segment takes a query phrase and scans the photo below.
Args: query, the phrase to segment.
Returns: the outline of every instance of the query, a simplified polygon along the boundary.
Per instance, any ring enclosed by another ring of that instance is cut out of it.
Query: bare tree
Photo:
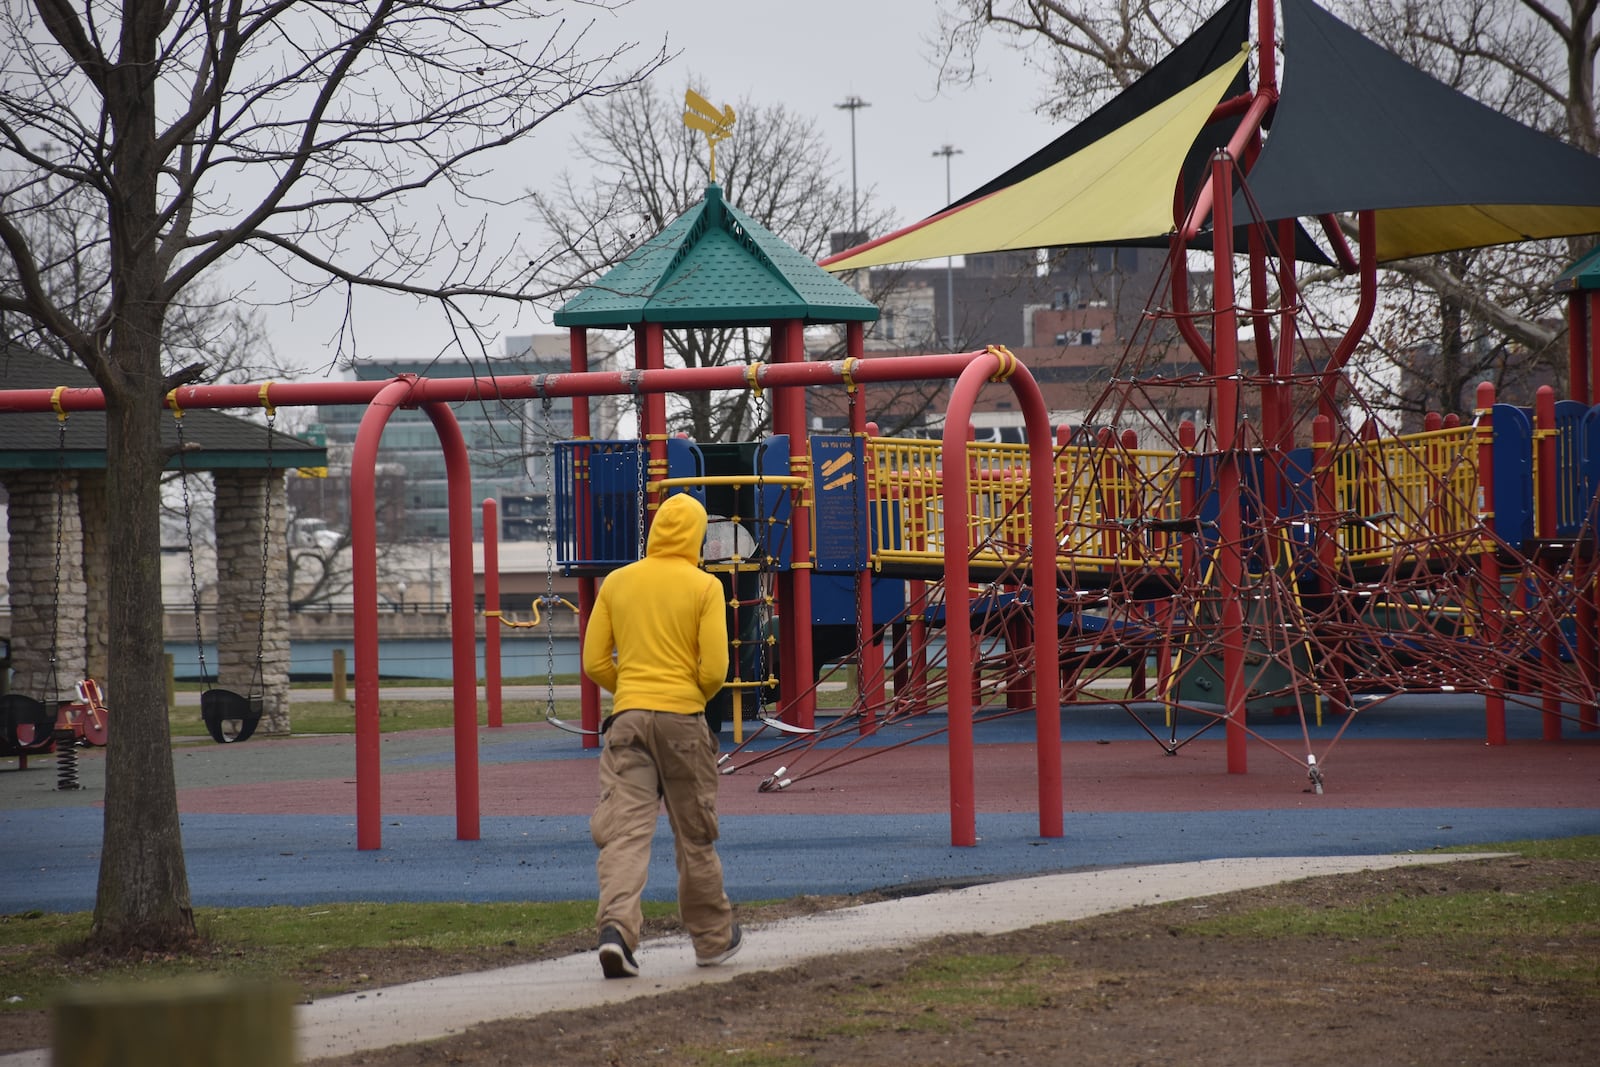
[[[202,367],[164,370],[161,357],[186,295],[231,262],[261,268],[288,280],[294,300],[365,287],[433,303],[468,342],[492,299],[530,299],[536,262],[486,228],[482,186],[493,150],[517,143],[552,114],[647,74],[661,57],[632,62],[626,50],[595,49],[561,6],[496,0],[234,0],[90,0],[75,6],[54,0],[6,4],[0,18],[8,45],[0,70],[0,238],[16,286],[0,298],[5,313],[29,317],[87,367],[106,394],[109,506],[119,518],[120,565],[110,578],[110,669],[118,693],[118,738],[108,753],[104,839],[92,942],[106,948],[173,945],[194,937],[162,687],[159,546],[160,428],[165,393],[202,375]],[[53,253],[35,244],[26,216],[31,193],[55,182],[81,191],[104,226],[107,302],[64,307],[44,284]]]
[[[979,56],[986,41],[996,38],[1050,78],[1051,92],[1041,103],[1042,113],[1066,120],[1080,119],[1117,92],[1131,84],[1182,41],[1212,10],[1213,4],[1191,0],[1143,0],[1133,3],[1108,4],[1100,0],[948,0],[940,6],[936,49],[941,81],[950,84],[966,84],[982,74]]]
[[[1470,388],[1476,381],[1493,380],[1505,398],[1531,404],[1536,386],[1561,379],[1565,366],[1565,327],[1558,298],[1549,283],[1572,260],[1593,245],[1591,238],[1457,252],[1387,264],[1387,313],[1368,337],[1364,353],[1371,363],[1398,368],[1398,389],[1388,403],[1414,418],[1429,410],[1460,410],[1471,405]],[[1539,0],[1470,0],[1444,5],[1406,3],[1399,0],[1356,0],[1345,14],[1352,24],[1415,66],[1501,112],[1594,154],[1599,148],[1593,75],[1597,43],[1595,5],[1589,0],[1569,0],[1565,14]]]
[[[548,285],[576,293],[700,201],[711,176],[703,137],[681,123],[683,92],[664,93],[651,82],[584,107],[585,130],[573,140],[574,155],[587,165],[578,177],[566,172],[550,193],[532,192],[535,218],[564,252],[545,276]],[[850,185],[835,178],[836,163],[814,120],[775,106],[740,100],[732,137],[717,150],[717,181],[728,201],[810,258],[828,254],[831,235],[844,231],[884,232],[893,221],[865,190],[852,214]],[[747,391],[722,394],[691,394],[674,417],[677,427],[700,441],[744,439],[759,431],[764,420]],[[771,340],[766,329],[668,330],[667,347],[682,366],[693,367],[766,360]],[[893,288],[897,271],[874,272],[865,295],[878,302]]]
[[[1416,259],[1386,264],[1385,305],[1366,340],[1361,363],[1377,405],[1417,415],[1428,409],[1460,410],[1465,384],[1491,376],[1513,397],[1558,374],[1565,332],[1548,282],[1592,241],[1548,242]],[[1591,0],[1569,0],[1559,7],[1540,0],[1461,0],[1443,5],[1410,0],[1349,0],[1334,12],[1412,64],[1497,110],[1594,153],[1600,149],[1595,100],[1596,6]],[[946,0],[941,10],[941,76],[956,82],[973,75],[980,44],[994,38],[1049,67],[1055,92],[1044,108],[1053,116],[1078,120],[1136,78],[1187,35],[1211,9],[1190,0],[1150,0],[1113,6],[1096,0]],[[1337,326],[1337,308],[1350,302],[1336,281],[1326,274],[1308,276],[1308,295],[1327,311],[1325,321]]]

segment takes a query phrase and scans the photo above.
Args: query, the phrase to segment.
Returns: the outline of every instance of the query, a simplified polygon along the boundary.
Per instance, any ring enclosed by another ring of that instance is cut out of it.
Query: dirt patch
[[[1282,908],[1300,916],[1382,907],[1393,900],[1478,892],[1511,907],[1549,891],[1591,894],[1600,881],[1600,862],[1514,859],[1364,872],[1146,908],[999,936],[947,938],[891,954],[841,956],[612,1007],[490,1023],[445,1040],[320,1061],[325,1066],[447,1064],[635,1065],[764,1064],[940,1065],[997,1060],[1021,1064],[1089,1063],[1274,1065],[1299,1060],[1399,1064],[1575,1063],[1588,1054],[1600,989],[1600,914],[1585,917],[1552,935],[1548,925],[1496,922],[1493,937],[1471,928],[1402,929],[1356,937],[1321,931],[1255,933],[1218,924]],[[752,928],[764,917],[743,912]]]

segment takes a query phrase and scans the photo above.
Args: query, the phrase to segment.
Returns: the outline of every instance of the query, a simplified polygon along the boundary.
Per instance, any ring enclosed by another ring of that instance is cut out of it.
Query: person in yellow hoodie
[[[728,961],[742,946],[742,932],[734,921],[715,844],[718,837],[716,739],[704,720],[705,704],[723,687],[729,663],[723,586],[700,566],[708,513],[694,497],[682,493],[666,498],[652,521],[645,557],[610,574],[602,584],[583,640],[582,663],[585,674],[613,695],[612,712],[601,726],[605,739],[599,767],[601,795],[590,825],[597,847],[599,960],[605,978],[636,977],[640,970],[634,955],[642,932],[642,898],[659,807],[664,802],[674,837],[680,917],[694,944],[697,965],[712,966]]]

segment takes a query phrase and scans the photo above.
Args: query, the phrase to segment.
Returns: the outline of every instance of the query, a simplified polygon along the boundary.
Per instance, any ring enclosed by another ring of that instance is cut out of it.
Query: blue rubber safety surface
[[[1062,838],[1040,838],[1035,813],[977,814],[978,846],[953,847],[942,781],[933,791],[926,814],[722,814],[720,847],[728,893],[737,903],[805,894],[900,893],[1083,868],[1182,862],[1228,857],[1358,855],[1600,833],[1600,736],[1578,733],[1569,721],[1564,748],[1578,760],[1582,807],[1495,807],[1488,789],[1483,807],[1302,807],[1287,797],[1282,809],[1167,811],[1067,811]],[[594,852],[585,815],[483,816],[478,841],[457,841],[451,815],[385,815],[381,850],[358,852],[354,814],[184,814],[182,824],[192,902],[199,906],[249,906],[347,901],[491,901],[592,899],[595,891]],[[103,814],[91,792],[55,793],[48,758],[37,768],[0,783],[0,913],[83,910],[94,906]],[[1483,712],[1454,697],[1403,697],[1357,714],[1343,736],[1350,739],[1483,738]],[[348,777],[348,753],[337,746],[295,749],[253,742],[248,746],[181,747],[176,756],[180,773],[211,760],[235,773],[246,766],[323,761],[321,774]],[[595,760],[573,736],[542,730],[479,733],[481,762]],[[1129,741],[1149,735],[1124,709],[1107,706],[1064,710],[1062,734],[1065,741]],[[385,772],[439,769],[454,759],[447,743],[386,735]],[[658,826],[647,897],[672,900],[676,889],[670,833],[663,817]],[[979,741],[1031,742],[1034,718],[1021,715],[977,726]],[[1299,717],[1260,715],[1251,724],[1265,737],[1300,738]],[[1540,736],[1537,710],[1513,708],[1507,726],[1513,744]],[[890,745],[927,730],[920,726],[883,730],[869,744]],[[1329,739],[1343,722],[1307,727],[1314,739]],[[1160,715],[1139,710],[1146,726],[1165,737]],[[264,770],[253,781],[275,780]]]
[[[1345,809],[1341,810],[1067,813],[1063,838],[1040,839],[1034,814],[979,815],[977,847],[950,847],[948,816],[830,816],[821,828],[812,816],[724,816],[720,846],[728,892],[737,903],[815,893],[904,892],[1083,868],[1254,856],[1353,855],[1600,833],[1600,807],[1579,809]],[[190,888],[196,906],[254,906],[342,901],[489,901],[590,899],[595,892],[594,856],[585,816],[483,818],[479,842],[456,841],[452,816],[410,816],[386,820],[382,850],[357,852],[353,816],[189,815],[182,820]],[[84,910],[94,906],[102,815],[97,808],[7,812],[0,816],[1,913]],[[647,897],[673,900],[675,885],[670,834],[663,819],[658,827]]]

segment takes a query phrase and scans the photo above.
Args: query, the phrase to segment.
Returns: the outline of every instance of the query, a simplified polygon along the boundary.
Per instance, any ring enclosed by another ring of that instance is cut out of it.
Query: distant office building
[[[572,436],[572,398],[552,397],[548,405],[537,399],[452,404],[471,458],[474,539],[482,540],[481,501],[492,496],[501,502],[501,538],[509,541],[547,538],[550,522],[550,459],[553,443]],[[386,424],[378,459],[385,472],[401,471],[398,507],[389,509],[385,540],[436,541],[448,537],[447,484],[444,458],[435,429],[424,411],[399,409]],[[504,356],[490,361],[438,360],[367,362],[355,368],[356,380],[380,382],[405,373],[434,379],[562,374],[570,372],[567,333],[507,337]],[[320,423],[311,429],[325,435],[330,457],[329,483],[303,488],[316,499],[293,501],[298,517],[316,516],[342,528],[347,524],[348,491],[328,493],[329,486],[348,486],[348,459],[365,407],[337,405],[318,408]],[[608,398],[591,400],[592,436],[608,437],[615,431],[615,406]],[[611,369],[611,353],[590,336],[591,370]]]

